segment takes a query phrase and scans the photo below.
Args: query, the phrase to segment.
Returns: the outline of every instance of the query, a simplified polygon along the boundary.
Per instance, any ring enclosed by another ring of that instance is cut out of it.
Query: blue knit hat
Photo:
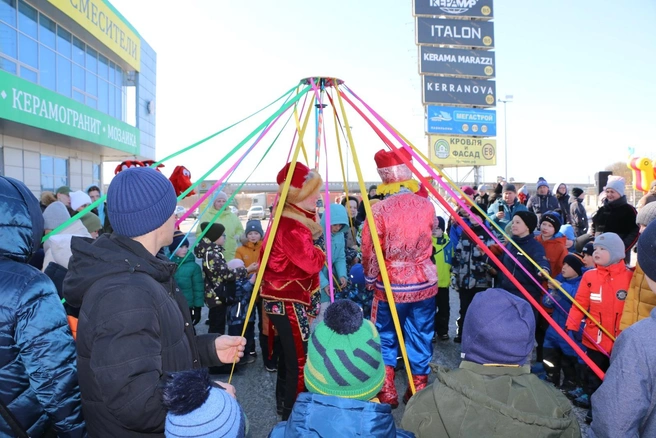
[[[259,233],[261,240],[264,236],[264,234],[262,226],[260,221],[258,220],[249,220],[246,224],[245,231],[245,235],[248,235],[249,232],[254,231]]]
[[[363,265],[359,263],[352,265],[350,270],[349,275],[353,284],[361,286],[365,286],[365,277],[364,272]]]
[[[246,421],[242,410],[238,402],[223,389],[217,386],[211,380],[206,368],[184,371],[173,374],[165,385],[163,395],[163,402],[168,411],[165,424],[165,436],[170,437],[221,437],[240,438],[246,436]]]
[[[178,230],[174,232],[173,241],[169,246],[169,250],[171,254],[175,253],[180,248],[185,246],[189,247],[189,242],[186,238],[183,232]]]
[[[144,235],[159,228],[173,215],[177,202],[175,191],[170,181],[161,173],[151,168],[130,168],[120,172],[112,181],[107,192],[107,207],[110,223],[115,233],[128,237],[135,237]]]
[[[480,364],[494,364],[525,365],[533,349],[535,330],[535,318],[531,306],[527,301],[504,290],[493,288],[477,294],[468,308],[463,330],[461,357],[465,360]]]

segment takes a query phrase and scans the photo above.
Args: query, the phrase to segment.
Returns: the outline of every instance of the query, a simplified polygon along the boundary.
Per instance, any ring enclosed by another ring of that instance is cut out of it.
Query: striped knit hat
[[[337,300],[326,309],[324,319],[316,328],[310,340],[304,374],[307,390],[313,393],[362,400],[369,400],[376,396],[383,384],[386,375],[381,352],[380,337],[373,323],[363,319],[361,308],[349,300]]]

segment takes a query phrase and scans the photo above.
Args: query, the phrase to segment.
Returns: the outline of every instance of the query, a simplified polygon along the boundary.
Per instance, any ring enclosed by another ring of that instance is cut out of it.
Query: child
[[[654,386],[654,376],[653,367],[656,362],[656,350],[654,346],[653,337],[656,330],[656,311],[652,310],[650,316],[637,322],[629,327],[618,337],[611,357],[610,364],[603,383],[593,396],[594,418],[591,428],[597,437],[656,437],[656,412],[654,408],[654,396],[651,390]],[[642,233],[638,241],[637,248],[638,265],[642,268],[649,290],[642,293],[656,294],[656,224],[652,221]]]
[[[229,390],[234,392],[234,388],[230,385],[211,381],[206,369],[196,369],[179,372],[172,374],[164,386],[162,396],[164,405],[168,412],[166,417],[165,428],[165,436],[170,437],[229,437],[242,438],[248,435],[248,423],[241,407]]]
[[[234,282],[227,282],[226,285],[229,289],[228,294],[231,298],[229,302],[227,312],[228,334],[232,336],[240,336],[243,328],[254,285],[257,276],[253,274],[248,278],[236,278]],[[246,347],[246,351],[250,352],[255,350],[254,331],[255,311],[253,311],[250,316],[245,334],[247,342]],[[244,268],[244,262],[236,258],[227,263],[228,267],[233,271],[237,271]],[[256,356],[248,353],[240,363],[250,364],[254,362]]]
[[[588,242],[584,247],[581,252],[585,267],[585,268],[589,269],[593,269],[596,267],[594,262],[593,255],[594,249],[593,242]]]
[[[438,279],[438,293],[436,297],[435,330],[433,341],[434,343],[438,338],[443,341],[449,340],[448,330],[448,326],[450,315],[449,292],[451,281],[450,273],[452,260],[453,250],[449,237],[444,233],[445,229],[445,220],[438,216],[436,225],[433,230],[433,258],[436,264]]]
[[[576,351],[550,326],[546,332],[543,348],[543,361],[548,380],[563,390],[572,390],[581,385],[577,376],[578,361]],[[562,265],[562,272],[554,279],[571,297],[575,297],[581,278],[584,266],[581,258],[573,254],[569,254],[564,257]],[[548,308],[553,309],[553,319],[564,331],[569,312],[572,306],[570,299],[557,289],[550,289],[550,295],[544,295],[543,304]],[[561,368],[564,374],[564,379],[561,387]]]
[[[194,326],[199,323],[201,318],[201,311],[204,304],[204,286],[202,270],[196,262],[195,258],[192,253],[187,256],[189,247],[189,243],[184,234],[180,231],[175,231],[173,241],[169,247],[172,262],[178,265],[177,269],[174,275],[175,280],[179,288],[182,292],[188,304]]]
[[[597,267],[584,273],[575,299],[583,308],[613,336],[616,337],[620,334],[619,325],[628,289],[633,272],[624,265],[625,250],[623,241],[617,234],[608,232],[595,237],[593,258]],[[583,344],[588,348],[587,353],[588,357],[604,372],[609,368],[609,358],[603,353],[602,349],[608,353],[612,352],[614,342],[592,321],[586,320],[584,331],[589,336],[583,337]],[[575,306],[572,306],[566,325],[567,330],[578,331],[585,314]],[[602,381],[590,370],[587,374],[586,396],[590,397],[600,385]]]
[[[561,221],[559,216],[553,212],[545,212],[540,219],[540,234],[535,238],[544,248],[547,259],[550,265],[551,276],[555,278],[561,273],[562,265],[564,258],[567,254],[566,239],[559,231],[561,227]]]
[[[373,298],[373,290],[366,290],[366,283],[362,264],[358,263],[352,266],[349,272],[349,280],[346,288],[335,293],[335,300],[340,299],[347,299],[353,301],[361,308],[365,319],[370,320],[371,316],[371,310]]]
[[[330,219],[331,247],[332,267],[331,274],[328,273],[328,269],[325,265],[320,273],[321,301],[321,309],[319,315],[313,323],[314,328],[323,318],[323,314],[330,301],[329,279],[328,275],[333,275],[334,291],[340,291],[347,288],[347,270],[345,254],[346,240],[346,236],[349,232],[348,217],[345,207],[340,204],[333,204],[330,204]],[[326,213],[321,217],[321,224],[324,230],[328,231],[326,224]]]
[[[381,403],[375,398],[385,379],[385,368],[381,352],[380,337],[373,323],[363,318],[361,309],[350,300],[337,300],[326,309],[324,319],[313,332],[308,347],[304,378],[308,392],[302,392],[296,401],[288,421],[282,421],[275,426],[269,437],[300,438],[310,436],[333,437],[345,436],[408,437],[413,436],[396,428],[391,408],[388,404]]]

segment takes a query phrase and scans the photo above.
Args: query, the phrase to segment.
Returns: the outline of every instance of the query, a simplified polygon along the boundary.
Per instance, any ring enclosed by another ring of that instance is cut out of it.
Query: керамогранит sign
[[[472,47],[484,49],[492,49],[494,46],[494,22],[433,18],[424,17],[416,17],[416,44],[441,45],[446,45],[462,47]]]
[[[419,74],[432,74],[489,78],[493,78],[495,70],[495,55],[493,51],[470,50],[441,48],[429,46],[419,46]]]
[[[0,71],[0,118],[47,130],[112,148],[126,153],[130,155],[139,155],[140,147],[140,131],[136,128],[89,107],[74,100],[5,72]]]
[[[413,15],[421,15],[436,16],[443,15],[455,17],[461,17],[485,19],[493,19],[493,0],[413,0]]]
[[[422,99],[424,104],[441,104],[452,105],[450,104],[481,106],[482,107],[490,107],[495,105],[495,81],[489,80],[481,80],[431,76],[423,75]]]
[[[432,163],[447,167],[476,166],[487,166],[496,165],[496,140],[485,138],[457,137],[438,135],[429,135],[429,157]]]
[[[427,113],[427,119],[426,132],[430,134],[441,134],[464,135],[486,137],[492,137],[496,136],[496,110],[491,110],[461,107],[438,106],[428,105],[426,109]]]

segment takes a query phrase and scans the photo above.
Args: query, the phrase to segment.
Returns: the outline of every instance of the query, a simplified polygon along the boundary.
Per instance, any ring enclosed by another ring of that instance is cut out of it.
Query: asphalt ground
[[[231,383],[235,386],[238,400],[245,412],[249,422],[252,438],[266,437],[280,418],[276,413],[275,392],[276,373],[272,373],[265,370],[259,345],[256,326],[256,347],[258,356],[254,363],[236,366]],[[450,290],[450,309],[449,340],[434,342],[433,362],[447,368],[457,368],[460,362],[461,345],[453,342],[456,333],[456,321],[459,310],[459,300],[457,291]],[[400,402],[399,407],[392,412],[396,423],[399,428],[405,407],[401,399],[407,387],[407,376],[404,370],[397,372],[395,380]],[[584,422],[585,410],[574,407],[574,411],[581,426],[582,436],[587,437],[588,426]],[[207,318],[208,309],[204,307],[201,322],[196,326],[197,334],[206,333],[208,328],[204,323]],[[188,220],[181,225],[182,231],[187,231],[192,225],[194,221]],[[212,375],[217,380],[228,381],[228,375]],[[268,221],[263,221],[262,225],[265,230],[268,225]],[[434,376],[429,376],[429,383],[434,380]],[[244,225],[246,218],[241,218]]]

